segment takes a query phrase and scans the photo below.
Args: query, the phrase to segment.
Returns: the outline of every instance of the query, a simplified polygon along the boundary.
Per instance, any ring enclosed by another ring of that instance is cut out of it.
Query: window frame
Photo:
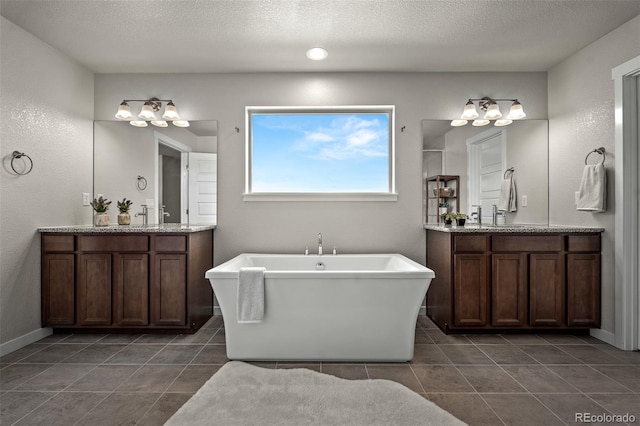
[[[395,105],[352,105],[348,106],[245,106],[245,190],[243,194],[243,201],[397,201],[398,195],[396,191],[395,140]],[[252,114],[286,114],[288,113],[299,114],[316,114],[385,113],[389,115],[388,125],[389,139],[388,191],[382,192],[254,192],[251,187],[252,183]]]

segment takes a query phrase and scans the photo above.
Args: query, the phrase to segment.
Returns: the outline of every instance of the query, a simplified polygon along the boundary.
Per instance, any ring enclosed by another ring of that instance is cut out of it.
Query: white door
[[[501,185],[503,178],[503,172],[506,168],[506,129],[490,129],[467,140],[468,162],[468,185],[469,189],[468,196],[468,204],[470,211],[477,211],[472,205],[480,205],[482,209],[482,224],[488,224],[492,222],[493,206],[499,203]]]
[[[188,215],[190,224],[217,224],[217,154],[211,153],[204,153],[188,152],[188,159],[189,181],[189,190]]]

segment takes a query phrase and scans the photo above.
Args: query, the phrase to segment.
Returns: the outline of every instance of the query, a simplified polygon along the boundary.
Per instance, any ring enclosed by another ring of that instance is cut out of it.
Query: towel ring
[[[606,158],[605,149],[604,147],[600,147],[598,148],[593,150],[589,152],[585,158],[585,165],[588,165],[587,160],[591,154],[596,153],[602,155],[603,158],[602,159],[601,164],[604,164]]]
[[[18,151],[13,151],[10,166],[11,164],[11,169],[18,175],[25,175],[31,172],[33,168],[33,162],[31,158],[27,155]],[[22,158],[25,157],[28,159],[28,169],[27,167],[27,163],[23,161],[25,163],[25,167],[24,170],[20,171],[16,170],[15,166],[14,165],[14,160]]]
[[[508,168],[505,172],[503,176],[503,179],[506,179],[508,173],[512,173],[514,172],[514,168],[512,167],[510,168]]]
[[[137,186],[140,191],[145,190],[147,186],[147,179],[142,176],[138,175],[137,180]]]

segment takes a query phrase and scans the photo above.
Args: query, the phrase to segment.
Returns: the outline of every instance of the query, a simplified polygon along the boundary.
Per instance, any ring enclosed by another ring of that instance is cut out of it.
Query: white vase
[[[97,226],[108,226],[110,221],[109,218],[108,213],[97,213],[94,217],[94,225]]]
[[[118,225],[130,225],[131,221],[131,217],[129,213],[119,213],[117,217]]]

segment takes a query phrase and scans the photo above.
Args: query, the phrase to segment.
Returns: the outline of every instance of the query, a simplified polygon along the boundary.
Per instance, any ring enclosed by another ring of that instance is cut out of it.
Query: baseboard
[[[613,346],[615,346],[615,334],[605,330],[599,329],[590,329],[590,334],[591,336],[600,340]]]
[[[15,351],[30,344],[38,341],[54,333],[52,328],[40,328],[11,340],[0,345],[0,356],[3,356]]]

